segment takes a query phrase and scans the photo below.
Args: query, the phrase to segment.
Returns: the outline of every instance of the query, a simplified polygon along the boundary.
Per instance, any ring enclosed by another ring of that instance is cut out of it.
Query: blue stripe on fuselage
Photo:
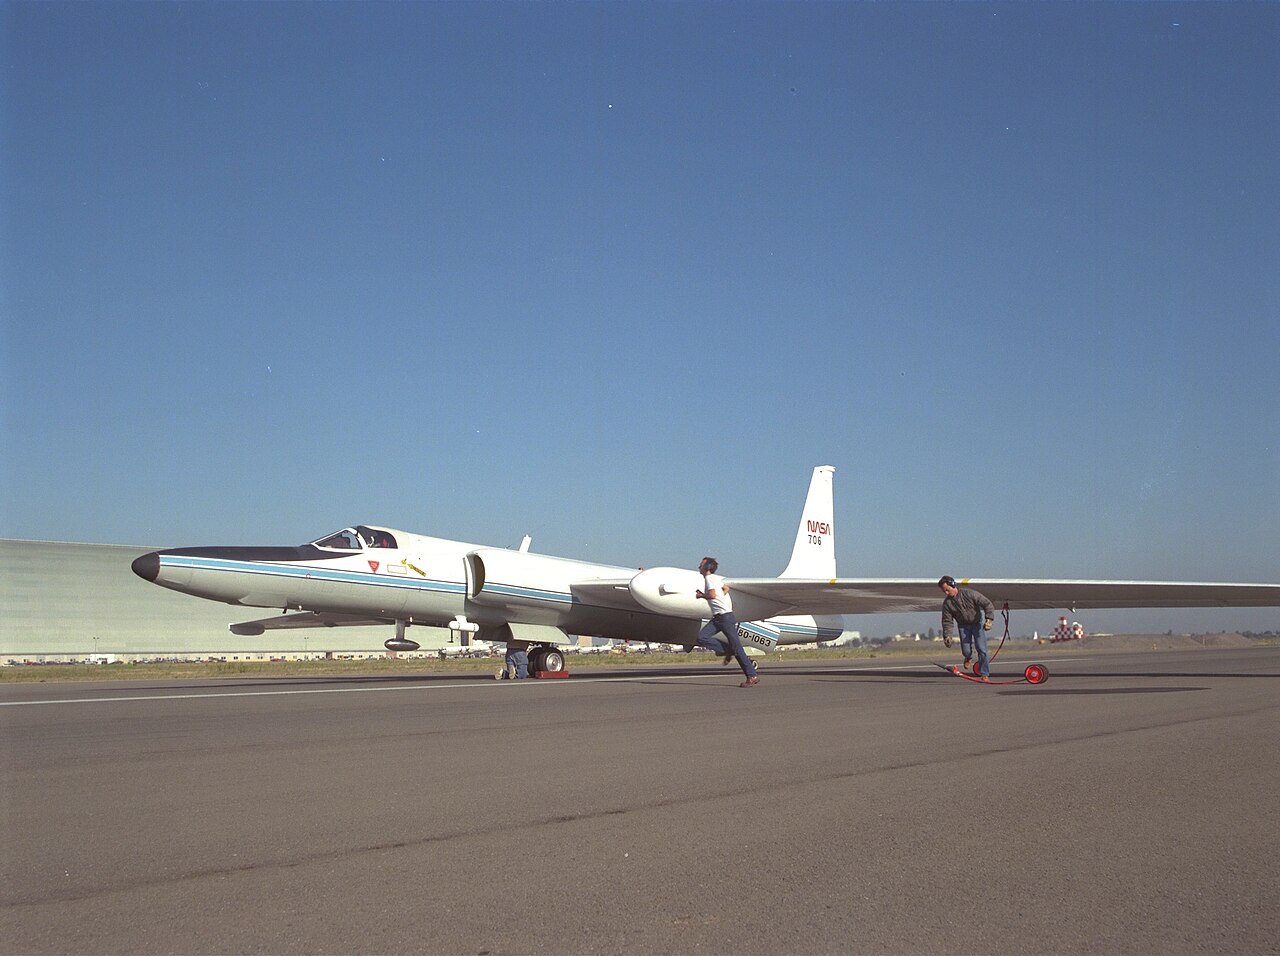
[[[579,605],[581,602],[571,594],[515,585],[509,585],[486,582],[483,589],[483,595],[499,594],[505,596],[568,605]]]
[[[183,568],[202,571],[240,573],[293,580],[306,579],[322,582],[336,582],[414,591],[426,590],[455,594],[465,594],[465,583],[424,578],[393,578],[387,575],[319,567],[315,565],[287,564],[217,559],[162,553],[160,557],[161,567]]]

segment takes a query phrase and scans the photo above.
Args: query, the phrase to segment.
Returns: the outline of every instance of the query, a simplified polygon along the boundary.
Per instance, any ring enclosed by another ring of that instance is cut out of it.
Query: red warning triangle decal
[[[368,563],[372,572],[377,573],[379,566],[379,562],[371,560]]]

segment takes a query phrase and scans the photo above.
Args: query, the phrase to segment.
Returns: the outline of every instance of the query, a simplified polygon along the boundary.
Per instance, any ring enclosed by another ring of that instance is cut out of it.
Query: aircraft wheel
[[[563,671],[565,668],[564,656],[559,650],[552,648],[544,651],[540,656],[542,665],[539,669],[546,671],[553,672]]]

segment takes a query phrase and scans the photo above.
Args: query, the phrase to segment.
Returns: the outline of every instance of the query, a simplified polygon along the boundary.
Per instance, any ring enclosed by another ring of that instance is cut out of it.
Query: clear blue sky
[[[1280,581],[1280,110],[1280,4],[398,4],[8,3],[3,16],[3,299],[0,536],[151,545],[299,543],[358,520],[499,546],[533,533],[535,550],[625,565],[688,564],[715,552],[730,575],[773,575],[784,565],[811,467],[835,464],[841,574]],[[1279,611],[1211,616],[1209,624],[1280,628]],[[1191,617],[1164,613],[1140,620],[1178,628]]]

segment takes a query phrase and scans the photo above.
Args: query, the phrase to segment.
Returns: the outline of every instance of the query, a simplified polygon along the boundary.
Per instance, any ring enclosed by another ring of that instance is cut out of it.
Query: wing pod
[[[707,601],[696,596],[705,584],[701,574],[691,570],[668,567],[657,567],[642,571],[630,579],[628,589],[635,602],[646,609],[664,615],[694,620],[703,620],[709,617],[710,611]],[[766,619],[790,609],[788,604],[741,591],[734,580],[730,578],[729,587],[735,613],[740,622]]]
[[[628,587],[632,597],[644,608],[657,613],[691,619],[703,619],[709,615],[708,603],[695,595],[705,585],[702,575],[696,571],[669,567],[657,567],[642,571],[632,577]]]

